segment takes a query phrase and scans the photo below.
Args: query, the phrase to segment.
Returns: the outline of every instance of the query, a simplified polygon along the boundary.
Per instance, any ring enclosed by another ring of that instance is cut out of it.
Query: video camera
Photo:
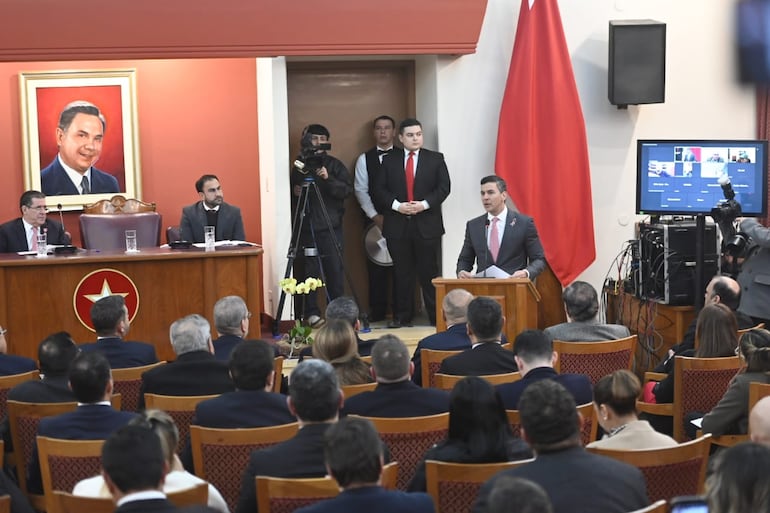
[[[313,134],[308,132],[302,137],[301,142],[300,154],[298,158],[294,163],[295,168],[302,174],[307,174],[315,171],[323,167],[323,158],[326,152],[331,149],[331,143],[323,143],[313,146],[312,139]]]
[[[735,220],[741,215],[742,211],[740,204],[735,198],[735,194],[729,176],[723,175],[718,181],[722,188],[725,201],[718,203],[711,211],[711,216],[717,223],[720,229],[722,236],[722,249],[723,253],[735,257],[743,256],[748,242],[748,236],[744,233],[737,231],[735,227]]]

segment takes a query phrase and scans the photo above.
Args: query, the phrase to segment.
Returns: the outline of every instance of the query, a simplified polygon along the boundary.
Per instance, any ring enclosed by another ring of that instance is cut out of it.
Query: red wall
[[[261,242],[258,152],[256,66],[255,59],[188,59],[172,60],[0,63],[0,153],[2,164],[0,169],[5,199],[0,205],[0,221],[19,216],[18,199],[24,189],[18,72],[26,71],[77,69],[83,70],[137,68],[137,95],[142,192],[142,200],[156,202],[165,226],[179,223],[182,207],[198,200],[193,184],[201,174],[212,173],[218,175],[222,184],[226,201],[241,207],[248,240]],[[77,245],[80,240],[76,213],[67,213],[64,222]]]

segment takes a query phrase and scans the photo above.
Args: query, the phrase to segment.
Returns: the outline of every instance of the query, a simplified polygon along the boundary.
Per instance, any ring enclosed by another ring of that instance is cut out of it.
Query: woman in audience
[[[742,335],[738,353],[746,364],[745,370],[734,377],[723,397],[713,409],[702,418],[702,431],[717,436],[724,434],[744,434],[748,433],[749,397],[749,386],[750,382],[770,383],[770,332],[764,329],[753,329]]]
[[[173,420],[165,411],[149,409],[145,411],[131,421],[128,425],[145,425],[153,430],[159,436],[166,460],[169,465],[169,472],[165,477],[163,492],[168,493],[184,490],[205,482],[196,476],[185,471],[175,451],[178,443],[179,433]],[[72,495],[90,497],[110,497],[110,493],[105,484],[103,477],[101,475],[79,481],[73,489]],[[208,506],[222,513],[230,513],[226,503],[218,490],[209,483]]]
[[[428,450],[423,460],[418,466],[414,477],[408,487],[408,491],[426,491],[425,460],[434,460],[461,463],[488,463],[521,460],[533,457],[531,450],[523,440],[514,437],[498,392],[484,378],[471,376],[462,379],[453,388],[450,397],[448,438]]]
[[[320,329],[312,344],[312,353],[314,358],[318,358],[329,362],[335,369],[341,386],[371,383],[373,379],[370,370],[370,366],[363,361],[358,354],[358,347],[355,333],[351,325],[347,321],[333,319],[326,322],[328,323]]]
[[[770,448],[751,442],[740,444],[722,451],[715,458],[713,470],[706,482],[708,506],[709,513],[765,513],[770,512],[770,482],[767,477],[770,473]]]
[[[587,446],[609,449],[651,449],[676,446],[677,442],[673,438],[655,431],[647,420],[638,420],[636,409],[636,401],[641,391],[641,385],[639,379],[634,374],[627,370],[618,370],[600,379],[594,387],[594,404],[599,424],[607,434],[600,440],[592,442]]]

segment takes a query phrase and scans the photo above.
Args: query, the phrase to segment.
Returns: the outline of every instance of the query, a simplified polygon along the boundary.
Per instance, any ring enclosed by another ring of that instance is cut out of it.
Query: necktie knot
[[[390,150],[387,150],[377,149],[377,154],[380,155],[384,155],[388,154]]]

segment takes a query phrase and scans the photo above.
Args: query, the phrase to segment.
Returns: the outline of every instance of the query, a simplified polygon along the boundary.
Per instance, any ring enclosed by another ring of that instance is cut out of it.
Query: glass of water
[[[136,230],[125,230],[126,253],[134,253],[138,252],[137,239],[137,235]]]
[[[215,251],[215,226],[204,226],[204,233],[205,251]]]
[[[36,256],[39,258],[47,257],[47,233],[44,229],[40,229],[36,236],[37,248],[37,252]]]

